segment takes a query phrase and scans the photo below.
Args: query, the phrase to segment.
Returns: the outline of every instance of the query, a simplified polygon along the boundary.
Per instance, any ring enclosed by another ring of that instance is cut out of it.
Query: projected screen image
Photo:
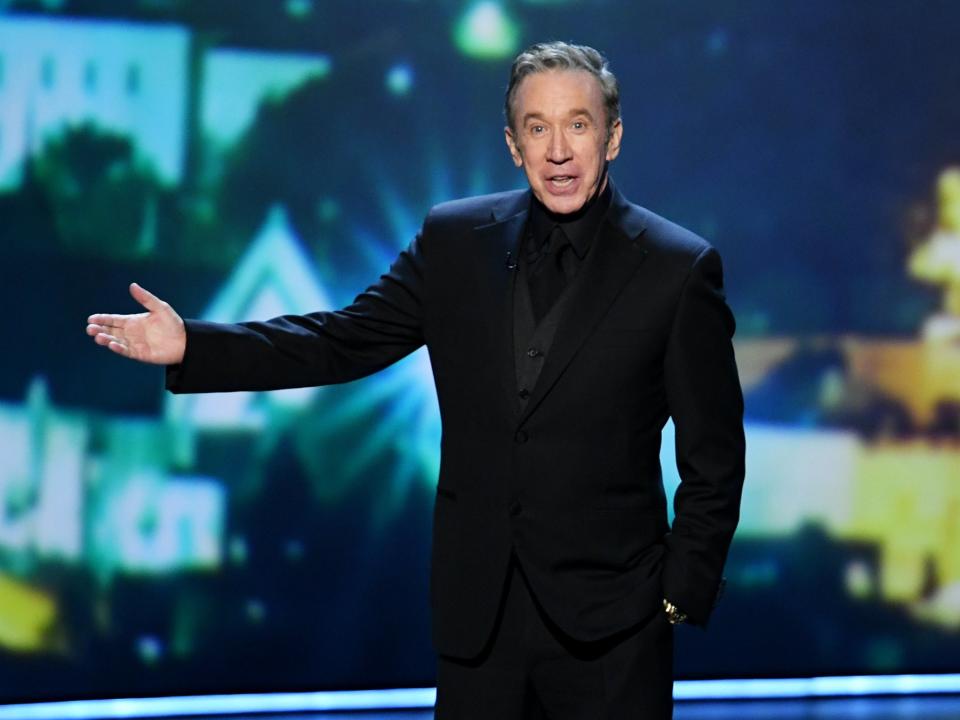
[[[526,186],[503,145],[503,93],[511,60],[525,45],[545,38],[585,42],[605,52],[621,82],[625,142],[610,174],[627,197],[707,237],[723,255],[727,296],[739,323],[735,343],[746,407],[747,469],[741,523],[728,560],[726,592],[707,631],[683,626],[677,633],[677,676],[701,678],[955,671],[960,654],[960,95],[960,61],[953,36],[960,10],[930,3],[635,3],[613,0],[346,3],[297,0],[267,3],[89,2],[8,2],[0,16],[0,302],[7,320],[0,383],[0,701],[193,693],[432,686],[435,669],[429,622],[429,545],[441,430],[428,355],[423,349],[372,377],[344,385],[273,392],[174,396],[163,391],[163,370],[130,362],[94,346],[83,330],[90,312],[138,312],[126,289],[135,280],[189,317],[229,322],[342,307],[379,276],[415,235],[429,207],[445,200]],[[669,495],[679,484],[668,423],[660,458]]]

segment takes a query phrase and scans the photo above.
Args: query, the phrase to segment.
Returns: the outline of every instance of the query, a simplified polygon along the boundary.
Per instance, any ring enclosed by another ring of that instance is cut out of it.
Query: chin
[[[553,213],[564,215],[574,213],[581,209],[586,204],[587,197],[565,197],[559,198],[551,196],[547,194],[545,200],[541,200],[542,204]]]
[[[583,203],[550,203],[545,206],[553,213],[557,215],[568,215],[576,212],[582,207]]]

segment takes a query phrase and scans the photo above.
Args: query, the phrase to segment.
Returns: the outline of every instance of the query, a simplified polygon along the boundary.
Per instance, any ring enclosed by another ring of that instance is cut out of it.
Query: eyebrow
[[[569,119],[580,116],[584,116],[593,121],[593,116],[586,108],[574,108],[568,115]],[[542,121],[546,119],[539,113],[528,113],[523,116],[522,123],[524,126],[531,120],[538,120]]]

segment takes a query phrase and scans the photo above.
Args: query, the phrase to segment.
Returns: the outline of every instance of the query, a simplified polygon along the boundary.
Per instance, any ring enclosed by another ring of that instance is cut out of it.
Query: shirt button
[[[542,354],[540,350],[536,348],[529,348],[526,353],[528,357],[532,358],[536,358]]]
[[[518,394],[521,399],[525,400],[529,397],[530,393],[526,388],[524,388],[520,390]]]
[[[521,444],[526,443],[528,439],[528,435],[526,431],[520,430],[516,432],[514,439],[516,443]]]

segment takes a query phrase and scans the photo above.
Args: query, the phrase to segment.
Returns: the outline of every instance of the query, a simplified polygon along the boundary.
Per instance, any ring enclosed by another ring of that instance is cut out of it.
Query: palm
[[[176,364],[182,361],[186,339],[183,321],[170,305],[160,300],[135,283],[130,286],[131,295],[148,311],[140,313],[127,315],[107,314],[93,314],[88,319],[87,334],[93,337],[96,343],[126,357],[143,362],[157,364]]]

